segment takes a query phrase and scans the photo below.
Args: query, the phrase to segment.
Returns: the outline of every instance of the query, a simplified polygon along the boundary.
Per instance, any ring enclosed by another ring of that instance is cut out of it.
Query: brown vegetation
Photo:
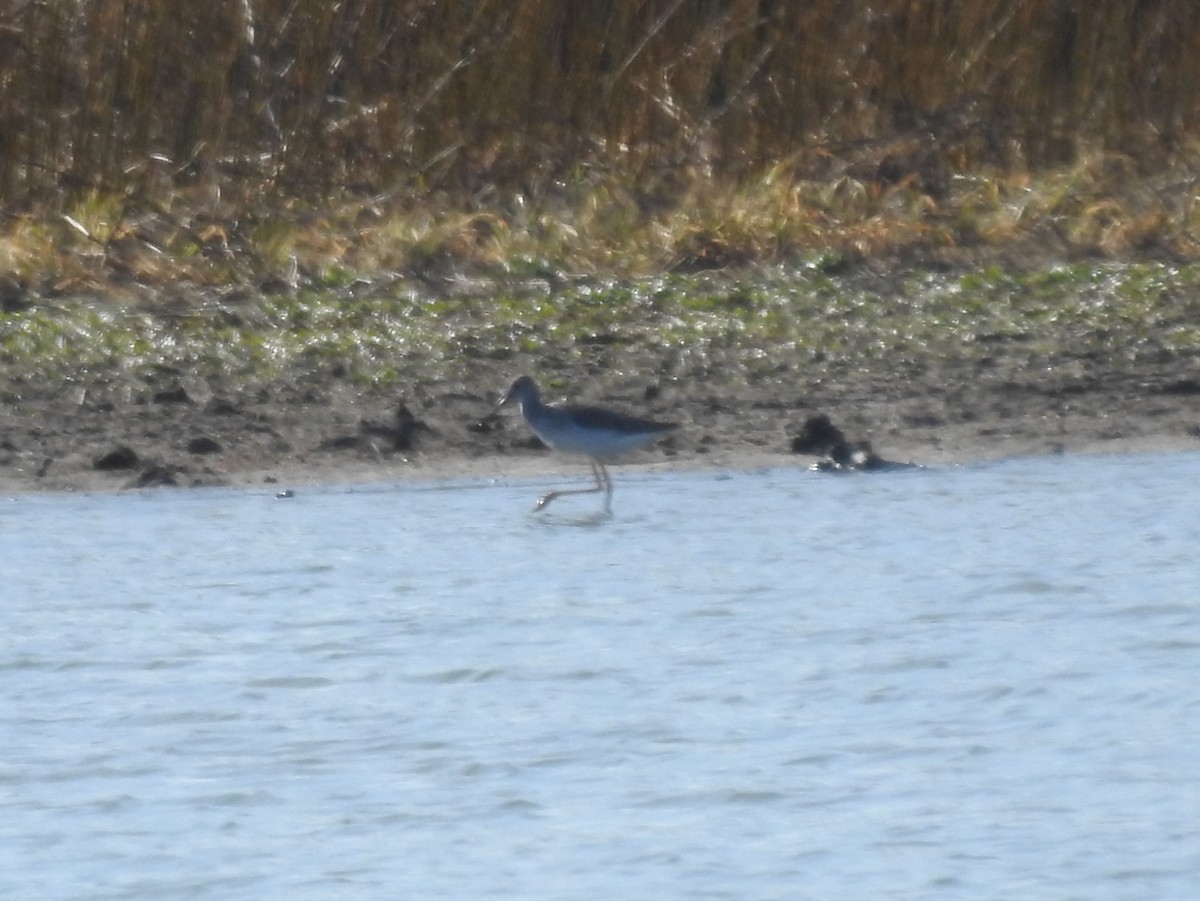
[[[101,281],[292,284],[335,267],[429,269],[445,262],[492,264],[517,257],[590,268],[713,267],[828,249],[853,256],[915,248],[922,254],[1010,243],[1078,254],[1194,255],[1191,165],[1200,116],[1200,7],[1190,0],[1002,0],[990,2],[707,0],[448,2],[444,0],[224,0],[181,4],[162,0],[0,0],[0,282],[77,292]]]
[[[891,151],[874,159],[880,181],[920,178],[936,200],[951,169],[1060,165],[1101,148],[1160,164],[1194,136],[1200,113],[1199,7],[1188,0],[1103,0],[1086,4],[1046,0],[950,3],[885,0],[869,4],[767,0],[646,0],[635,2],[524,0],[464,4],[432,0],[211,0],[205,4],[139,0],[5,0],[0,17],[0,194],[8,204],[53,201],[65,193],[244,180],[298,197],[406,183],[423,188],[542,190],[582,167],[600,165],[669,183],[680,166],[709,167],[735,176],[788,161],[811,172],[861,157],[865,144],[893,139]]]

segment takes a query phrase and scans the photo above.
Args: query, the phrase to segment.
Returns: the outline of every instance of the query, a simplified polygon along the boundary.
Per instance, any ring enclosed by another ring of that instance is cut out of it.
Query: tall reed
[[[1086,149],[1115,149],[1154,167],[1197,136],[1200,114],[1200,5],[1191,0],[963,0],[882,0],[852,4],[834,0],[271,0],[0,0],[0,201],[8,208],[60,204],[87,191],[175,190],[198,184],[299,198],[346,190],[441,189],[478,195],[500,187],[536,191],[595,166],[646,181],[669,179],[693,167],[734,177],[785,160],[804,170],[876,142],[914,136],[954,166],[1036,167],[1070,160]]]

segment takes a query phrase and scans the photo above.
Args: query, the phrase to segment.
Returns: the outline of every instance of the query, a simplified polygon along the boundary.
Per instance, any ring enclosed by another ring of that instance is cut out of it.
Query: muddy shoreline
[[[766,466],[811,466],[821,455],[794,452],[793,444],[808,417],[824,413],[853,441],[869,441],[876,453],[890,460],[936,465],[1018,456],[1070,453],[1179,451],[1200,448],[1200,381],[1190,358],[1165,356],[1154,362],[1122,363],[1045,358],[1032,363],[1024,352],[993,352],[984,367],[936,359],[911,362],[903,373],[859,363],[838,373],[796,372],[751,381],[731,372],[704,380],[688,377],[627,378],[621,391],[589,393],[590,373],[571,367],[535,367],[531,359],[483,368],[475,379],[412,391],[366,391],[350,385],[336,368],[317,368],[297,382],[246,386],[209,377],[199,388],[173,378],[135,393],[82,383],[10,385],[0,418],[0,492],[93,491],[204,486],[277,486],[401,479],[498,478],[547,473],[586,475],[586,466],[542,449],[516,413],[487,418],[510,377],[526,372],[569,388],[546,390],[547,399],[596,403],[681,423],[683,428],[628,461],[634,466],[755,468]]]
[[[481,280],[467,297],[415,292],[403,283],[356,283],[343,293],[249,298],[199,297],[128,312],[107,300],[20,308],[4,319],[0,389],[0,493],[300,484],[586,472],[586,465],[546,452],[514,411],[490,418],[496,400],[517,375],[533,375],[547,400],[593,403],[683,426],[629,461],[636,466],[734,468],[813,465],[824,454],[797,441],[810,417],[827,416],[852,443],[866,442],[886,460],[932,465],[1031,455],[1196,449],[1200,441],[1200,270],[1162,265],[1098,264],[1063,268],[962,270],[861,267],[833,277],[818,271],[733,273],[669,282],[590,282],[534,288]]]

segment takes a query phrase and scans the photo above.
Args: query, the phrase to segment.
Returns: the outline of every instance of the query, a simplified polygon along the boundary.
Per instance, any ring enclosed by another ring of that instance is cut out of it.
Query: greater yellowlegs
[[[511,402],[516,403],[529,426],[544,443],[555,450],[588,457],[596,484],[591,488],[553,491],[539,499],[534,509],[541,510],[557,498],[567,495],[605,491],[605,511],[611,510],[612,484],[604,464],[624,452],[631,451],[678,427],[677,423],[665,423],[629,416],[602,408],[576,405],[550,406],[543,403],[536,383],[529,376],[522,376],[515,381],[498,403],[497,408]]]

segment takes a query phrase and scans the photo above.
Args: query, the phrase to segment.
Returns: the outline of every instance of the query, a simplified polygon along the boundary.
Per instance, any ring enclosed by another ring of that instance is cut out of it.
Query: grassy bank
[[[9,3],[0,17],[0,302],[11,309],[43,299],[87,295],[157,306],[217,293],[269,295],[332,289],[356,280],[417,279],[448,294],[463,275],[620,278],[825,260],[843,263],[1036,266],[1080,259],[1195,260],[1200,64],[1192,50],[1200,9],[1186,0],[1114,0],[1081,8],[1048,0],[950,4],[885,0],[874,4],[742,2],[562,3],[538,0],[491,4],[226,0],[197,6],[149,0],[86,0],[77,4]]]
[[[1200,217],[1194,180],[1184,166],[1141,177],[1130,159],[1107,154],[1039,175],[964,174],[953,179],[941,201],[934,201],[915,180],[884,186],[848,167],[832,180],[803,179],[780,166],[756,177],[733,181],[704,177],[685,183],[669,207],[649,207],[636,185],[616,176],[587,172],[540,201],[516,194],[487,206],[459,207],[450,198],[347,200],[322,204],[260,202],[219,216],[178,196],[155,203],[143,198],[94,194],[54,215],[11,215],[0,228],[0,302],[12,309],[44,299],[87,295],[156,308],[214,296],[273,295],[338,288],[360,279],[375,283],[406,279],[422,283],[430,293],[454,294],[463,279],[508,280],[536,276],[563,283],[577,277],[624,278],[760,266],[842,265],[975,267],[995,262],[1019,270],[1079,260],[1189,261],[1200,256]]]
[[[778,447],[789,419],[826,410],[856,430],[926,448],[943,441],[1024,435],[1024,450],[1061,443],[1046,427],[1092,439],[1164,435],[1192,440],[1200,292],[1200,100],[1194,40],[1200,8],[1184,0],[1075,4],[1038,0],[951,4],[666,0],[626,3],[226,0],[200,5],[144,0],[0,4],[0,431],[0,469],[21,486],[87,487],[103,459],[137,465],[135,484],[210,484],[280,463],[308,467],[315,455],[480,457],[522,449],[520,437],[477,421],[495,392],[517,373],[687,422],[668,450],[698,456],[720,447]]]

